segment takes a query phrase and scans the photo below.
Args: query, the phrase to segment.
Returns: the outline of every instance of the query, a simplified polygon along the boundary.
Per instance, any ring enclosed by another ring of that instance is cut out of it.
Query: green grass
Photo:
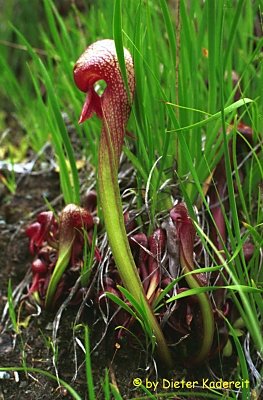
[[[9,100],[6,112],[13,111],[24,128],[27,147],[38,153],[48,140],[52,145],[59,169],[61,189],[65,203],[80,203],[80,179],[75,162],[84,156],[97,172],[100,122],[96,117],[80,127],[77,123],[84,97],[75,87],[72,76],[73,65],[88,44],[102,38],[114,38],[123,77],[127,81],[123,53],[123,44],[133,55],[136,78],[136,94],[128,129],[136,138],[126,137],[124,153],[136,171],[136,201],[139,210],[145,203],[144,192],[146,188],[149,207],[149,234],[156,225],[156,213],[171,208],[172,200],[169,184],[162,192],[160,188],[165,181],[178,184],[179,195],[184,197],[191,215],[195,219],[194,205],[202,205],[207,215],[211,215],[208,200],[204,192],[204,184],[213,171],[221,157],[224,157],[231,215],[224,209],[228,241],[224,259],[213,247],[209,235],[196,224],[196,229],[212,264],[204,272],[225,268],[231,279],[225,283],[227,295],[234,303],[250,335],[253,351],[263,353],[262,328],[263,313],[262,292],[263,273],[261,268],[263,241],[262,237],[263,207],[262,183],[263,81],[262,47],[263,39],[254,35],[255,18],[260,12],[260,1],[193,1],[190,8],[186,0],[180,0],[180,14],[181,30],[176,29],[173,12],[165,0],[153,1],[106,1],[98,0],[82,13],[73,5],[67,17],[61,17],[51,0],[43,0],[33,13],[44,16],[36,26],[33,18],[24,23],[13,16],[11,6],[5,5],[6,21],[3,21],[0,60],[0,91],[3,98]],[[246,379],[248,375],[246,359],[242,345],[244,337],[238,338],[231,324],[227,321],[240,362],[239,376]],[[123,293],[130,301],[131,307],[111,295],[107,295],[133,315],[135,309],[139,310],[140,322],[145,332],[149,331],[144,314],[128,293]],[[82,145],[81,154],[74,152],[67,126],[62,117],[62,111],[67,114]],[[237,124],[241,120],[253,128],[254,142],[249,145],[238,131]],[[244,261],[243,245],[248,239],[256,246],[249,264]],[[240,158],[236,147],[237,141],[242,142],[246,158],[243,167],[243,177],[239,175]],[[109,377],[106,372],[104,384],[105,398],[110,398],[110,393],[118,398],[118,394],[109,382]],[[16,332],[17,327],[10,286],[8,296],[11,320]],[[11,192],[15,194],[14,176],[11,172],[6,178],[6,186],[11,185]],[[233,69],[239,75],[239,84],[233,87],[231,75]],[[91,375],[87,375],[88,386],[95,396]],[[82,272],[89,275],[91,257]],[[164,300],[164,291],[156,303],[156,308]],[[241,100],[235,100],[235,92],[241,90]],[[244,391],[240,398],[249,398],[250,394]],[[221,260],[218,266],[213,250]],[[88,348],[88,336],[85,330],[85,343]],[[23,13],[29,13],[24,1]],[[8,46],[6,42],[16,44],[16,48]],[[175,73],[179,61],[178,81]],[[228,130],[232,122],[234,126],[229,135]],[[228,145],[230,140],[234,143],[231,150]],[[210,287],[203,290],[217,290]],[[180,41],[180,51],[176,46]],[[186,291],[181,297],[189,295]],[[12,25],[7,25],[8,18]]]
[[[198,1],[193,4],[189,15],[185,2],[181,1],[181,37],[179,93],[179,109],[165,104],[166,100],[175,105],[175,58],[176,54],[175,31],[167,5],[160,1],[160,6],[147,2],[146,7],[138,0],[122,6],[122,13],[115,11],[113,22],[113,34],[120,53],[123,44],[129,47],[134,56],[136,76],[136,96],[133,117],[129,128],[136,133],[135,146],[136,150],[131,159],[139,173],[142,185],[146,185],[145,181],[156,159],[156,155],[162,155],[162,159],[155,171],[151,186],[151,197],[167,176],[162,171],[171,168],[178,150],[178,173],[183,178],[194,164],[199,182],[203,183],[222,153],[222,136],[217,134],[220,128],[220,119],[215,123],[207,123],[207,127],[197,124],[201,115],[194,110],[201,110],[206,116],[220,112],[221,105],[218,93],[220,85],[219,68],[221,59],[225,59],[223,75],[224,85],[224,108],[233,103],[234,92],[229,77],[233,67],[240,74],[243,97],[257,99],[260,94],[258,82],[261,78],[259,71],[250,72],[254,67],[253,60],[259,56],[260,42],[254,52],[250,52],[247,58],[236,56],[238,66],[233,65],[233,52],[240,47],[238,39],[241,35],[240,31],[247,25],[248,34],[251,42],[253,36],[251,22],[246,20],[244,7],[252,14],[251,6],[240,1],[236,10],[228,4],[228,8],[208,2],[202,8]],[[76,123],[80,109],[81,97],[72,84],[72,65],[85,46],[99,36],[86,37],[84,30],[78,31],[73,18],[65,22],[56,11],[51,1],[44,0],[46,23],[49,28],[49,32],[40,31],[45,54],[45,67],[35,60],[31,73],[36,87],[38,77],[43,80],[51,103],[49,107],[42,101],[39,93],[32,116],[26,123],[29,136],[33,139],[31,145],[36,148],[47,140],[50,131],[58,158],[62,164],[62,151],[55,138],[61,136],[67,147],[66,156],[69,160],[74,180],[73,189],[78,190],[71,152],[59,112],[66,110],[75,125],[83,143],[83,153],[91,155],[91,161],[96,167],[97,163],[96,153],[99,128],[97,121],[92,120],[80,129]],[[11,68],[3,64],[6,75],[2,79],[12,87],[6,89],[17,104],[17,108],[21,108],[19,84]],[[90,10],[87,21],[76,9],[77,17],[87,26],[89,20],[102,19],[99,37],[112,37],[111,27],[104,24],[99,5]],[[42,140],[39,131],[32,133],[32,118],[37,117],[41,120]],[[21,115],[32,101],[28,93],[22,94],[25,103],[20,111]],[[201,147],[202,136],[206,127],[209,131],[203,154]],[[188,183],[190,199],[194,200],[197,194],[193,184]],[[104,18],[112,19],[112,10],[107,5],[103,11]],[[257,125],[257,133],[262,129],[262,119],[259,114],[253,125]],[[180,133],[171,135],[166,133],[179,127],[184,133],[184,139]],[[220,29],[224,30],[223,35],[223,54],[220,54]],[[46,127],[50,112],[55,114],[50,126]],[[250,106],[243,118],[250,122]],[[202,52],[203,47],[208,48],[209,56],[205,58]],[[66,165],[60,165],[63,174],[67,177]],[[201,29],[197,33],[193,22],[197,21]],[[228,116],[228,122],[233,118],[234,109]],[[116,2],[116,11],[120,8],[122,2]],[[213,20],[213,12],[218,17],[217,24]],[[224,25],[220,27],[220,19],[224,15]],[[251,97],[250,87],[257,88]],[[92,29],[89,22],[89,34],[92,36]],[[65,200],[68,201],[69,194],[65,193]],[[195,177],[188,176],[189,183]],[[179,150],[175,148],[179,139]],[[246,48],[239,50],[242,55]],[[49,80],[53,88],[47,85]],[[262,106],[262,98],[258,99]],[[154,203],[152,215],[156,206]]]

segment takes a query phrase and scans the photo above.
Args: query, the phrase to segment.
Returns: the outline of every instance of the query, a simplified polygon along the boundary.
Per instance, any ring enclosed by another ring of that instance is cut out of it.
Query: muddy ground
[[[11,196],[2,186],[0,209],[0,289],[1,315],[7,302],[7,286],[10,278],[14,289],[22,281],[30,268],[31,256],[28,250],[28,239],[25,235],[25,228],[34,218],[36,211],[45,210],[44,196],[54,203],[57,209],[61,209],[62,205],[60,197],[58,174],[54,171],[47,174],[20,176],[16,194]],[[53,353],[48,341],[52,335],[52,323],[55,315],[44,313],[37,317],[32,317],[27,327],[23,329],[21,335],[14,335],[11,322],[6,317],[2,322],[0,338],[0,366],[20,366],[24,361],[28,367],[40,368],[54,373],[52,358]],[[72,398],[65,389],[59,390],[57,383],[38,374],[29,374],[19,373],[19,381],[15,382],[14,375],[11,371],[8,379],[0,379],[0,399],[41,399]],[[59,377],[70,383],[75,373],[72,330],[72,326],[77,312],[77,307],[73,307],[64,311],[58,333],[59,347],[59,353],[57,363]],[[95,383],[98,387],[98,399],[100,396],[100,379],[104,378],[105,368],[109,366],[111,358],[114,353],[114,345],[107,337],[93,354],[94,372]],[[98,320],[90,303],[84,313],[82,322],[88,322],[91,326],[91,347],[95,345],[103,333],[103,324]],[[120,372],[118,382],[131,381],[131,371],[137,369],[139,360],[131,360],[127,354],[123,354],[120,358],[117,353],[114,362],[118,362]],[[83,399],[88,398],[86,392],[85,369],[83,365],[78,371],[77,377],[72,385]],[[80,365],[83,361],[83,353],[78,351],[78,361]],[[26,310],[22,310],[23,318]],[[27,310],[29,315],[33,310]],[[107,345],[110,351],[106,351]]]

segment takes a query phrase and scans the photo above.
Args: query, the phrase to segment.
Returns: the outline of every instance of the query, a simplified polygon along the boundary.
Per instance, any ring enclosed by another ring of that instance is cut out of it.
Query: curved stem
[[[198,293],[197,297],[201,312],[202,318],[203,338],[201,346],[197,354],[193,359],[191,357],[191,362],[197,364],[203,362],[207,357],[211,349],[213,341],[214,333],[214,317],[212,308],[211,303],[207,294],[208,293]],[[185,279],[191,289],[198,288],[202,286],[194,276],[190,275],[186,275]]]
[[[118,183],[116,165],[112,160],[110,144],[106,141],[106,136],[102,133],[99,150],[100,165],[98,178],[99,180],[99,189],[105,225],[112,253],[120,274],[123,284],[136,300],[138,302],[143,305],[150,325],[156,338],[157,348],[160,357],[167,365],[172,366],[172,358],[162,331],[145,296],[144,292],[130,248],[125,228],[121,200]]]
[[[193,223],[188,214],[187,208],[184,203],[178,203],[170,212],[170,216],[176,225],[177,232],[179,243],[180,262],[183,273],[188,273],[195,270],[194,266],[193,255],[194,250],[195,230]],[[195,364],[203,362],[208,356],[212,346],[214,335],[214,316],[212,306],[209,297],[206,293],[198,293],[197,296],[202,318],[202,343],[196,355],[190,361]],[[202,287],[206,284],[206,279],[202,275],[196,274],[195,275],[187,274],[185,278],[190,288],[194,289]]]

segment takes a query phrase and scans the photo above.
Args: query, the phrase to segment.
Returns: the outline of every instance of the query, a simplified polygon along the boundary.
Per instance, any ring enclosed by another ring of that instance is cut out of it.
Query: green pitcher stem
[[[99,189],[105,227],[108,235],[108,239],[116,265],[123,283],[126,288],[132,295],[138,303],[142,304],[146,312],[149,323],[156,338],[158,352],[160,357],[168,366],[172,366],[172,358],[162,331],[145,296],[144,291],[139,276],[130,248],[124,223],[122,206],[118,183],[116,165],[113,165],[110,159],[110,151],[104,134],[101,137],[99,152],[100,164],[98,179],[99,179]]]
[[[197,297],[200,308],[202,318],[203,332],[202,344],[197,354],[193,360],[191,357],[191,362],[198,364],[205,360],[208,356],[212,346],[214,334],[214,317],[212,308],[211,303],[209,297],[207,293],[198,293]],[[186,275],[185,279],[191,289],[202,287],[201,286],[193,275]]]

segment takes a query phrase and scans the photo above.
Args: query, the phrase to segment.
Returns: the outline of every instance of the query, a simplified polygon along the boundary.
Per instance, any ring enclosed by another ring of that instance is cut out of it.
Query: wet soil
[[[15,195],[10,195],[5,188],[1,186],[0,221],[0,314],[1,316],[7,303],[7,287],[10,279],[13,289],[22,282],[26,274],[30,269],[31,256],[28,250],[28,239],[25,234],[25,228],[36,217],[37,213],[45,209],[44,196],[54,203],[58,211],[63,207],[60,194],[58,174],[53,172],[43,175],[28,175],[21,178]],[[7,313],[0,327],[0,367],[20,366],[24,365],[55,373],[52,357],[53,353],[51,343],[54,315],[44,312],[36,317],[32,317],[26,327],[22,328],[20,335],[15,335]],[[140,351],[134,349],[134,345],[129,341],[121,345],[121,349],[117,350],[114,345],[114,332],[110,335],[106,335],[103,341],[92,354],[92,365],[97,398],[104,398],[101,385],[105,375],[105,369],[110,367],[111,381],[116,381],[120,390],[123,395],[133,391],[132,382],[132,377],[145,375],[139,369],[141,358]],[[56,364],[59,377],[70,384],[78,392],[82,399],[88,399],[85,374],[84,356],[82,350],[77,346],[78,373],[76,378],[72,381],[75,374],[75,363],[76,357],[73,350],[73,332],[72,328],[78,309],[71,307],[63,312],[58,332],[58,356]],[[58,383],[40,374],[19,372],[15,373],[11,371],[6,373],[0,381],[0,400],[23,399],[31,400],[42,399],[71,399],[72,397],[65,388],[59,388]],[[83,312],[83,322],[88,322],[90,327],[91,348],[94,348],[104,333],[104,325],[92,306],[92,302],[88,302]],[[23,310],[21,320],[26,319],[25,310]],[[33,310],[27,310],[30,316]],[[17,314],[19,309],[19,304],[16,309]],[[131,392],[132,397],[136,394]]]

